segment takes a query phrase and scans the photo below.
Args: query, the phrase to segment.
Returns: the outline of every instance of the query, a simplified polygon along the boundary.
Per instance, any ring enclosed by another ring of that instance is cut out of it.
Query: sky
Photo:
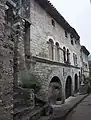
[[[86,47],[90,52],[91,54],[91,5],[90,0],[50,0],[51,2],[56,8],[60,13],[68,22],[74,29],[75,27],[75,29],[80,36],[80,40],[82,45],[86,46]]]

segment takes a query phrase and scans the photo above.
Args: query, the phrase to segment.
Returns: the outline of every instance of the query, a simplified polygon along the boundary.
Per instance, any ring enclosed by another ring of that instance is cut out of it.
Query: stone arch
[[[66,80],[65,89],[65,97],[67,98],[71,96],[72,94],[72,80],[71,76],[68,76]]]
[[[52,39],[49,39],[49,57],[52,61],[54,58],[54,49],[53,46],[54,48],[54,43]]]
[[[78,91],[78,76],[79,75],[75,74],[74,81],[74,88],[76,94]]]
[[[56,104],[57,101],[61,101],[62,99],[62,85],[60,80],[59,77],[55,76],[51,79],[51,80],[49,84],[48,96],[49,102],[49,103]]]

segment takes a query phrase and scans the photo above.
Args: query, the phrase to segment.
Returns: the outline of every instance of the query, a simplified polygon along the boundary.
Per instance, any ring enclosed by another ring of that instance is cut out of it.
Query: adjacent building
[[[81,46],[81,61],[82,65],[81,70],[82,81],[85,82],[85,77],[86,79],[89,75],[89,70],[88,57],[89,53],[90,54],[88,50],[87,50],[85,46]]]

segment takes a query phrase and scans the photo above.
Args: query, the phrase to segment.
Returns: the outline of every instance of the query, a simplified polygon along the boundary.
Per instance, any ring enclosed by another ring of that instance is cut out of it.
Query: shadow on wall
[[[71,76],[68,76],[66,82],[65,89],[65,93],[66,99],[70,97],[72,94],[72,80]]]
[[[61,101],[62,99],[62,85],[60,79],[56,76],[54,77],[53,77],[49,85],[49,89],[48,94],[49,103],[54,104],[56,104],[57,101]]]

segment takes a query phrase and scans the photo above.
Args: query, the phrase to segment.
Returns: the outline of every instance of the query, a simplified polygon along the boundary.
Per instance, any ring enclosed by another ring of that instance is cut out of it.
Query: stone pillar
[[[54,52],[53,57],[54,62],[56,59],[56,49],[55,51],[56,47],[57,46],[53,45],[53,54]]]
[[[65,81],[63,82],[62,93],[62,104],[66,103],[65,102],[65,97],[66,99],[65,94]]]
[[[8,29],[7,31],[7,25],[5,25],[5,0],[0,0],[0,81],[1,97],[0,99],[2,99],[2,106],[1,105],[0,107],[2,107],[2,111],[3,118],[0,118],[0,119],[4,119],[13,120],[12,111],[13,113],[13,106],[12,102],[13,98],[12,96],[13,90],[13,43],[10,38],[10,34]]]

